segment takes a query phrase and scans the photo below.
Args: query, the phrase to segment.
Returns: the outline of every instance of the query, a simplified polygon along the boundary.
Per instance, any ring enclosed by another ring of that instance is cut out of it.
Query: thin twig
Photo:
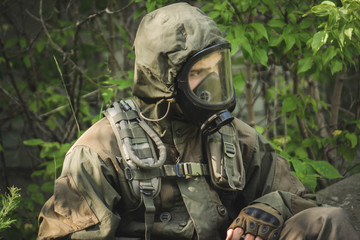
[[[53,41],[48,31],[43,18],[42,9],[42,5],[43,1],[41,0],[40,0],[40,4],[39,11],[40,21],[44,30],[45,34],[47,37],[51,46],[58,52],[63,56],[63,58],[70,62],[74,69],[78,71],[89,81],[95,85],[97,85],[97,83],[92,80],[78,65],[74,63],[65,51],[57,44]]]
[[[68,93],[62,73],[56,58],[54,55],[54,60],[56,64],[58,70],[64,87],[68,101],[72,111],[74,119],[76,123],[78,131],[79,134],[80,132],[80,127],[75,114],[75,111],[71,102],[71,100]]]

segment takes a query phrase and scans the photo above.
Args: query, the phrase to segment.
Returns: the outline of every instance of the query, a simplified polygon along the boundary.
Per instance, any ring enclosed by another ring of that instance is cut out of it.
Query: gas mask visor
[[[221,43],[207,48],[197,53],[188,60],[184,66],[179,76],[178,80],[179,96],[178,101],[184,112],[184,116],[191,114],[188,118],[200,124],[204,129],[208,128],[212,128],[211,132],[216,130],[233,119],[227,110],[235,105],[235,95],[232,78],[231,71],[230,44],[226,43]],[[216,118],[219,114],[221,118]],[[221,119],[219,123],[215,121]],[[208,123],[211,119],[212,123]],[[217,126],[210,126],[215,124]],[[209,124],[206,126],[203,124]]]

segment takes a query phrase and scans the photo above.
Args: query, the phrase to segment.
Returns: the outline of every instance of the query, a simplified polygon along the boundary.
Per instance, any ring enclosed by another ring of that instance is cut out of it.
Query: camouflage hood
[[[218,43],[226,42],[215,22],[204,14],[201,10],[186,3],[176,3],[156,10],[146,15],[142,20],[139,26],[134,43],[135,55],[136,55],[135,66],[135,81],[132,94],[145,102],[155,102],[161,99],[175,97],[175,78],[185,62],[192,55],[208,46]]]

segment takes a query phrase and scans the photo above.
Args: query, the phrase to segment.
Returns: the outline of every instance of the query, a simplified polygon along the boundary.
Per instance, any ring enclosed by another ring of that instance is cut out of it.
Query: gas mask
[[[216,131],[224,125],[234,120],[229,111],[232,111],[235,105],[235,93],[233,85],[231,70],[230,43],[220,43],[204,49],[194,55],[186,62],[177,78],[177,96],[176,100],[180,107],[186,119],[191,122],[201,127],[203,134],[207,135]]]

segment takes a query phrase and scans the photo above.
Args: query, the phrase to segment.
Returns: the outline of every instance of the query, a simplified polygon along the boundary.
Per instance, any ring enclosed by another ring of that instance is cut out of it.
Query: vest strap
[[[143,180],[160,177],[172,177],[189,178],[197,176],[206,176],[210,174],[208,168],[208,164],[196,163],[189,162],[183,163],[178,163],[175,165],[163,165],[162,167],[151,169],[133,169],[129,168],[124,160],[122,160],[121,166],[124,170],[126,179],[129,180]]]
[[[115,123],[117,123],[122,120],[133,120],[139,117],[137,112],[134,110],[130,110],[126,112],[123,111],[119,112],[118,112],[113,116],[112,116],[114,120]]]
[[[223,149],[225,157],[225,169],[229,185],[231,188],[236,189],[233,179],[233,160],[235,156],[235,147],[233,143],[232,142],[232,137],[229,135],[223,133],[222,135],[223,145]]]
[[[140,189],[142,200],[144,204],[145,208],[145,238],[146,240],[150,240],[151,235],[151,231],[153,226],[155,214],[155,207],[153,197],[155,190],[151,182],[151,180],[143,180],[145,181],[140,181]]]

